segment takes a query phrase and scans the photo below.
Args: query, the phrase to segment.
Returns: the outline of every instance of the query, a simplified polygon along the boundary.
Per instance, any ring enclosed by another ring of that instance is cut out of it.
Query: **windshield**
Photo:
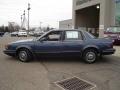
[[[38,40],[42,37],[46,35],[46,34],[50,32],[49,31],[47,32],[46,32],[39,37],[36,37],[32,40]]]
[[[108,29],[104,32],[109,32],[118,33],[119,32],[120,34],[120,27],[109,27],[111,28],[106,28]]]

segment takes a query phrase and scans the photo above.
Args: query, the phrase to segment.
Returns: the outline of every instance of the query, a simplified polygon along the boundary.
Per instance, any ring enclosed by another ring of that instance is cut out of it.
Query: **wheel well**
[[[94,47],[88,47],[90,48],[86,48],[86,49],[82,51],[85,52],[87,50],[92,50],[90,49],[94,50],[99,54],[100,53],[98,49]]]
[[[22,47],[20,49],[19,47],[16,51],[16,56],[18,54],[20,50],[28,50],[32,55],[32,53],[28,48]]]

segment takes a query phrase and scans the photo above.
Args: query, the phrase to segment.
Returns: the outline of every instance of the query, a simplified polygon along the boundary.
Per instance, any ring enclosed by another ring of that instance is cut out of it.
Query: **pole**
[[[29,25],[29,11],[31,8],[30,7],[30,3],[28,3],[28,35],[29,33],[29,28],[30,30]]]
[[[68,30],[70,26],[68,23]]]
[[[21,16],[21,30],[22,28],[22,14]]]
[[[25,11],[24,9],[23,17],[22,28],[26,28],[24,27],[25,21]]]
[[[40,22],[40,30],[42,27],[41,28],[42,22]]]

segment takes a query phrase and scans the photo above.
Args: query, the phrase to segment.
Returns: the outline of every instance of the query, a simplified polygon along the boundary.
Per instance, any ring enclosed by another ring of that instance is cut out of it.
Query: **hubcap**
[[[27,57],[27,53],[24,51],[20,51],[19,55],[19,59],[22,61],[26,61]]]
[[[96,57],[95,53],[93,52],[88,52],[86,55],[86,60],[90,62],[91,62],[95,61]]]

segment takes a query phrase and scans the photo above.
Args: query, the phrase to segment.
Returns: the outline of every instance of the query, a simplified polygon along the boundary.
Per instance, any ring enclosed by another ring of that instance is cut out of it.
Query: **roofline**
[[[49,31],[69,31],[67,30],[71,31],[75,30],[78,31],[82,31],[84,30],[76,29],[54,29]]]

